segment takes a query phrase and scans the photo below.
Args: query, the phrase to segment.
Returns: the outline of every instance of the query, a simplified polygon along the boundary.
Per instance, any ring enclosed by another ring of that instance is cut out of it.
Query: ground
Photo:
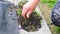
[[[42,3],[40,1],[39,5],[38,5],[42,13],[42,14],[44,17],[46,21],[49,26],[50,30],[51,30],[52,34],[60,34],[58,33],[54,30],[55,26],[50,24],[53,23],[51,21],[51,17],[50,19],[52,10],[49,6],[46,5],[48,4]]]

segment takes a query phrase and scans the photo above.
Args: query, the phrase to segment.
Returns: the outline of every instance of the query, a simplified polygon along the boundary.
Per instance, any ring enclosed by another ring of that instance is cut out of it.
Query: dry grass
[[[39,5],[39,7],[47,23],[49,23],[51,20],[50,16],[51,12],[51,11],[50,7],[45,4],[40,2]]]
[[[52,9],[48,6],[45,4],[40,2],[39,5],[38,5],[42,13],[42,14],[44,17],[47,23],[48,25],[49,23],[49,27],[52,33],[53,34],[59,34],[57,33],[56,33],[55,29],[54,31],[55,26],[50,24],[51,20],[51,17],[50,19],[51,16],[50,17],[51,13]]]

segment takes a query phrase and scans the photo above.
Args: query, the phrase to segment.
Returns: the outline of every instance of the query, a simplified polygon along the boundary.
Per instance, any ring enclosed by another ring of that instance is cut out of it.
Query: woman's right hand
[[[26,17],[29,18],[29,16],[30,16],[32,12],[35,8],[39,2],[39,0],[32,0],[28,2],[23,6],[22,13],[22,15],[25,19]]]

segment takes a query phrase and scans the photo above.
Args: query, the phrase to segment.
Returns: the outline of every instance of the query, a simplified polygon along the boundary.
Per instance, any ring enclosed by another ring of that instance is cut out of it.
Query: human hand
[[[32,0],[28,2],[23,6],[22,12],[22,16],[25,18],[29,18],[29,17],[35,8],[39,1],[40,0]]]

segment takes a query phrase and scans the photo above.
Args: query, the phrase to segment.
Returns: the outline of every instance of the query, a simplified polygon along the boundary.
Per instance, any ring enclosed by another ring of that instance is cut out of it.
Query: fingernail
[[[27,18],[29,18],[29,15],[27,13]]]
[[[22,15],[23,16],[24,16],[23,12]]]

